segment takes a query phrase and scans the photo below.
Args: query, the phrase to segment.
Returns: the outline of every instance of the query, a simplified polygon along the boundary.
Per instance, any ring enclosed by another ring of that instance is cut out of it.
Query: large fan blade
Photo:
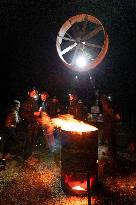
[[[94,36],[102,30],[104,29],[102,28],[104,27],[100,26],[96,28],[88,34],[83,37],[83,41],[87,41],[88,40]]]
[[[65,34],[68,36],[69,36],[70,39],[73,39],[71,35],[70,34],[66,32]]]
[[[77,44],[78,43],[76,43],[72,44],[71,46],[69,46],[62,51],[61,50],[61,55],[63,55],[73,49]]]
[[[90,43],[86,42],[83,43],[83,44],[89,47],[98,48],[102,48],[103,46]]]
[[[64,40],[75,42],[76,41],[72,38],[65,37],[61,36],[57,36],[60,38]]]

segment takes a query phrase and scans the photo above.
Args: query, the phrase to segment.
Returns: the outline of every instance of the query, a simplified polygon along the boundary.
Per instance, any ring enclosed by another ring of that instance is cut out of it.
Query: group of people
[[[60,104],[56,96],[55,96],[51,99],[48,94],[48,93],[44,91],[39,94],[38,93],[37,88],[33,87],[28,90],[28,94],[26,99],[21,103],[17,100],[13,100],[9,105],[7,109],[7,113],[4,122],[4,128],[6,133],[4,141],[3,156],[4,159],[8,154],[17,155],[19,152],[20,146],[19,140],[19,136],[17,136],[17,129],[18,125],[22,126],[24,130],[24,134],[23,153],[23,159],[26,160],[32,155],[32,151],[35,147],[37,144],[38,137],[38,133],[42,131],[46,147],[49,151],[53,151],[53,149],[55,145],[54,133],[54,129],[51,123],[50,124],[50,119],[57,116],[60,112]],[[45,119],[44,121],[43,123],[43,119]]]
[[[44,144],[44,148],[48,150],[49,152],[53,152],[55,147],[55,130],[51,122],[51,119],[58,116],[60,114],[68,114],[73,115],[76,120],[86,121],[88,113],[86,107],[78,97],[76,94],[69,94],[69,104],[66,110],[59,102],[56,96],[50,98],[49,94],[45,91],[38,93],[37,88],[33,87],[28,90],[28,94],[25,100],[21,103],[17,100],[13,100],[8,107],[6,116],[4,124],[6,134],[5,136],[3,154],[4,159],[8,153],[15,155],[19,153],[19,149],[22,151],[24,160],[27,160],[32,154],[33,149],[35,149],[38,141],[39,134],[42,133],[42,136]],[[120,116],[116,115],[112,107],[109,99],[104,95],[100,98],[102,108],[103,122],[103,137],[101,142],[108,145],[108,153],[114,156],[116,155],[115,136],[116,122],[120,120]],[[23,127],[24,131],[23,147],[20,149],[20,144],[19,139],[20,141],[19,132],[17,135],[17,128],[19,124]]]
[[[4,159],[9,153],[13,155],[18,155],[20,150],[22,151],[23,159],[26,160],[32,155],[32,152],[36,147],[39,135],[42,132],[43,139],[45,148],[50,152],[54,152],[55,145],[54,128],[51,122],[51,118],[57,117],[60,113],[61,114],[67,113],[73,115],[76,119],[81,120],[85,119],[86,113],[82,102],[78,99],[77,95],[71,94],[69,96],[69,102],[68,109],[64,110],[58,100],[56,96],[51,99],[46,91],[44,91],[38,94],[37,88],[33,87],[28,90],[28,94],[25,100],[21,103],[17,100],[13,100],[8,107],[6,116],[4,124],[6,135],[4,142],[3,157]],[[19,137],[17,133],[17,129],[18,125],[22,126],[24,130],[24,136],[23,147],[20,149]]]

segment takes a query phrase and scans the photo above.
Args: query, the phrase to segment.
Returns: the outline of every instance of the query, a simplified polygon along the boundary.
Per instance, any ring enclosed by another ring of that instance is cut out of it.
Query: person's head
[[[16,100],[13,100],[13,104],[16,110],[19,111],[20,105],[20,101]]]
[[[100,99],[100,103],[101,102],[103,106],[106,105],[110,106],[111,105],[111,101],[106,95],[102,95]]]
[[[12,100],[9,104],[8,107],[8,111],[15,111],[13,110],[19,111],[20,105],[20,101],[16,100]]]
[[[30,88],[28,91],[28,95],[33,98],[36,99],[37,99],[38,95],[38,92],[36,88],[34,87]]]
[[[83,104],[82,100],[80,98],[78,101],[79,104]]]
[[[16,100],[13,100],[13,104],[16,106],[20,107],[20,101]]]
[[[78,96],[74,94],[69,94],[69,100],[72,101],[78,101]]]
[[[49,96],[47,92],[43,91],[42,93],[41,91],[40,97],[41,95],[41,100],[43,101],[47,101],[46,100],[48,97]]]
[[[58,103],[58,100],[56,96],[53,96],[52,101],[54,103]]]

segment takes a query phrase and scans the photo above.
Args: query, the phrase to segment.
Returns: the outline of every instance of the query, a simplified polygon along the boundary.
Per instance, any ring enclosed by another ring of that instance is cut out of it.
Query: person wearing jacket
[[[116,155],[116,147],[115,130],[115,123],[116,121],[114,111],[113,109],[110,101],[106,95],[102,95],[100,99],[102,105],[103,115],[103,141],[102,143],[107,145],[108,147],[108,155],[115,157]]]
[[[80,120],[85,120],[86,114],[85,116],[84,106],[81,100],[79,100],[77,95],[73,94],[69,94],[69,103],[68,110],[68,114],[73,115],[75,119]]]
[[[23,121],[26,126],[26,132],[24,148],[24,160],[27,160],[32,154],[32,148],[34,148],[35,147],[37,142],[38,126],[38,122],[37,118],[39,117],[40,113],[38,109],[38,105],[37,98],[38,94],[36,89],[37,88],[33,87],[28,90],[28,96],[26,100],[24,102],[21,107],[21,111],[20,114]]]
[[[8,107],[6,116],[4,124],[6,134],[5,138],[4,143],[3,158],[6,158],[7,155],[15,155],[17,154],[18,140],[17,134],[16,131],[16,127],[20,120],[19,114],[20,102],[17,100],[13,100],[9,105],[9,107]]]
[[[51,120],[52,114],[51,116],[52,106],[53,106],[52,103],[51,99],[49,97],[48,93],[44,91],[42,92],[41,93],[41,100],[42,102],[40,108],[41,114],[42,128],[44,136],[44,140],[46,145],[46,148],[50,151],[48,152],[53,152],[54,150],[55,143],[54,134],[54,128],[52,124],[51,125]]]

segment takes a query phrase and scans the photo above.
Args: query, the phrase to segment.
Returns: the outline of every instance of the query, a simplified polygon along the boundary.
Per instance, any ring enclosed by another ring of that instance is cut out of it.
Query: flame
[[[53,118],[52,121],[52,123],[56,126],[61,128],[62,130],[74,132],[87,132],[99,130],[97,128],[91,125],[87,124],[82,121],[77,121],[79,120],[74,119],[72,115],[66,114],[67,115],[62,115],[57,118]]]
[[[80,191],[81,190],[85,191],[85,189],[80,186],[75,186],[77,187],[74,187],[71,189],[78,190]]]
[[[86,174],[82,175],[83,176],[79,175],[78,177],[70,174],[69,176],[69,174],[65,174],[64,176],[64,180],[65,182],[68,186],[69,187],[74,190],[81,191],[87,191],[87,183]],[[90,179],[90,186],[92,189],[92,187],[94,183],[95,178],[92,176]]]

